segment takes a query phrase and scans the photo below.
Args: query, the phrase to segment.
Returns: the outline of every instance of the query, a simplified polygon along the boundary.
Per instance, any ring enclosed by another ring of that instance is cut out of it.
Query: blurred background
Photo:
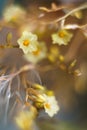
[[[65,48],[63,47],[61,47],[62,54],[65,54],[66,56],[66,60],[67,64],[75,58],[77,58],[78,62],[77,63],[77,68],[79,65],[81,70],[83,74],[83,75],[79,77],[75,77],[65,72],[59,68],[55,68],[52,70],[45,73],[43,73],[39,72],[43,84],[54,91],[60,107],[60,109],[59,113],[52,118],[48,117],[44,112],[41,112],[38,116],[37,121],[36,119],[37,128],[35,129],[44,130],[87,130],[87,39],[85,39],[81,32],[78,32],[78,30],[76,30],[74,39],[72,41],[71,45]],[[20,5],[26,8],[31,6],[33,9],[33,13],[35,5],[39,6],[37,7],[42,6],[51,7],[51,3],[53,2],[57,4],[57,5],[62,4],[78,4],[86,2],[86,0],[0,0],[0,17],[2,18],[3,9],[8,5],[12,3]],[[2,116],[0,126],[0,130],[17,130],[17,129],[10,120],[9,120],[5,126],[3,122],[3,118]],[[85,17],[77,23],[87,23],[87,19],[86,14],[87,14],[87,10],[83,12]],[[7,28],[3,33],[7,31],[8,32]],[[2,40],[2,34],[0,37]],[[15,53],[16,52],[11,52],[11,53]],[[15,33],[13,30],[13,34]],[[18,51],[17,54],[18,55],[19,55]],[[15,63],[15,59],[14,57],[14,61]],[[10,55],[10,52],[9,53],[8,55]],[[9,60],[12,60],[12,56],[11,59]]]

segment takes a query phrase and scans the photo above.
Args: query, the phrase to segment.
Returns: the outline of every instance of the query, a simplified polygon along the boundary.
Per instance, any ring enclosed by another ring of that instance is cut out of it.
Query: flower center
[[[28,46],[30,44],[29,40],[24,40],[23,44],[24,46]]]
[[[46,103],[45,106],[47,109],[50,109],[50,104],[48,103]]]
[[[34,56],[35,54],[36,56],[39,55],[40,51],[40,49],[36,49],[38,50],[32,52]]]
[[[64,36],[65,38],[65,33],[61,31],[61,32],[58,33],[59,37],[63,38]]]

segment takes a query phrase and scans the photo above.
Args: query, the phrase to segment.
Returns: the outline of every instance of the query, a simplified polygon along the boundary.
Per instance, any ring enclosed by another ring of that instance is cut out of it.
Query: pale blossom
[[[46,113],[51,117],[53,117],[56,113],[57,115],[57,113],[59,110],[58,102],[57,101],[55,97],[56,96],[49,96],[44,94],[44,100],[45,98],[44,103],[44,108]]]
[[[34,114],[32,111],[22,111],[20,112],[19,112],[15,119],[16,123],[16,125],[22,130],[24,130],[27,129],[25,130],[32,129],[34,122],[35,115]]]
[[[23,51],[25,54],[29,53],[30,51],[30,53],[37,50],[37,43],[38,45],[37,39],[37,35],[33,34],[30,32],[24,31],[21,37],[19,38],[17,42],[18,42],[19,46]]]
[[[56,33],[52,34],[52,36],[53,44],[64,45],[68,45],[68,41],[69,43],[73,35],[72,33],[66,30],[60,30]]]
[[[6,22],[12,21],[16,21],[18,19],[22,19],[25,14],[26,14],[24,9],[23,9],[19,6],[15,5],[11,5],[6,8],[5,9],[3,13],[3,17]]]
[[[39,44],[38,42],[37,50],[32,52],[32,53],[25,54],[24,57],[26,60],[31,62],[35,64],[42,60],[42,59],[46,58],[47,54],[47,49],[44,42],[40,42]]]

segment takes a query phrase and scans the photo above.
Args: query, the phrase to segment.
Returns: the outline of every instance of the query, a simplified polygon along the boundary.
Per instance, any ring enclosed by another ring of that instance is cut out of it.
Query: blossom
[[[52,36],[53,44],[66,45],[68,44],[68,41],[69,43],[73,35],[72,33],[66,30],[60,30],[56,33],[52,34]]]
[[[25,10],[24,10],[20,7],[16,5],[11,5],[5,9],[3,13],[4,20],[8,22],[11,21],[15,21],[20,18],[24,18],[23,17],[25,14]]]
[[[45,99],[44,103],[44,107],[46,114],[47,112],[49,116],[51,117],[55,116],[53,115],[55,114],[59,111],[59,107],[57,102],[55,96],[49,96],[44,94],[44,99]]]
[[[38,43],[37,50],[36,51],[32,51],[32,53],[27,53],[29,54],[24,55],[24,57],[26,60],[36,64],[36,63],[45,58],[46,58],[47,54],[47,49],[45,45],[45,43],[41,42],[42,43]]]
[[[33,125],[34,125],[35,111],[30,111],[32,110],[28,111],[23,111],[19,112],[16,118],[15,119],[17,125],[20,129],[25,130],[32,129]]]
[[[21,37],[19,38],[17,42],[18,42],[19,46],[23,51],[25,54],[30,53],[28,52],[33,52],[37,50],[37,44],[38,44],[37,40],[37,36],[36,35],[31,33],[31,32],[24,31]]]

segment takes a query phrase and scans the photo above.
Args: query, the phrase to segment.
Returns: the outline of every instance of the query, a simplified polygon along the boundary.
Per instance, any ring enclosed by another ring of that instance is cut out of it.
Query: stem
[[[86,9],[87,7],[87,1],[86,3],[72,10],[68,13],[62,17],[58,18],[56,20],[49,22],[44,23],[46,24],[51,24],[56,23],[65,19],[72,14],[80,10]]]
[[[17,73],[12,74],[12,77],[10,78],[13,78],[23,72],[26,71],[30,70],[35,68],[35,66],[31,64],[27,65],[26,65],[20,68],[19,71],[15,72]]]
[[[77,32],[73,41],[72,42],[70,47],[68,51],[65,55],[65,62],[69,62],[76,58],[76,55],[81,45],[84,41],[84,36],[81,34],[83,33]],[[78,39],[78,38],[79,38],[80,39]],[[79,43],[78,41],[79,40]]]
[[[18,48],[20,46],[16,45],[0,45],[0,49],[11,48]]]
[[[66,18],[72,14],[80,10],[86,9],[87,7],[87,3],[84,4],[79,7],[74,9],[68,13],[64,16],[54,21],[54,22],[58,22]]]
[[[35,66],[31,64],[27,64],[29,65],[25,65],[22,67],[16,72],[12,74],[8,75],[7,76],[7,81],[10,81],[14,79],[12,78],[14,78],[21,73],[25,71],[31,70],[35,68]],[[6,76],[4,77],[1,76],[0,78],[1,82],[2,80],[6,80]],[[8,76],[9,76],[9,77],[8,78]]]

